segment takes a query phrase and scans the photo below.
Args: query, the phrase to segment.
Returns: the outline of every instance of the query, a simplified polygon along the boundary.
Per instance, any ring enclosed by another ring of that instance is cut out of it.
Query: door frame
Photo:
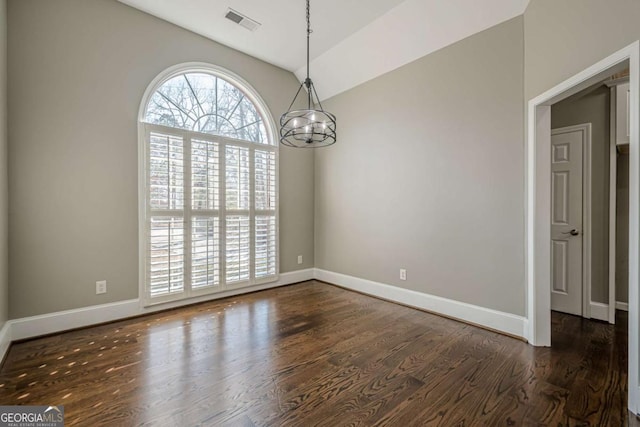
[[[619,112],[617,108],[618,85],[629,83],[629,77],[622,77],[615,80],[605,83],[610,89],[610,98],[609,155],[610,170],[609,179],[609,189],[610,193],[609,200],[609,287],[609,323],[615,324],[615,313],[618,308],[618,304],[616,290],[616,279],[617,267],[616,263],[617,251],[617,170],[618,151],[617,122]],[[628,303],[623,309],[628,311]]]
[[[551,129],[551,136],[565,133],[569,133],[578,131],[582,132],[582,138],[581,142],[583,146],[582,167],[582,267],[582,317],[591,318],[591,295],[592,235],[592,202],[591,198],[592,190],[592,123],[584,123],[565,127]],[[548,160],[551,162],[551,155]]]
[[[551,346],[550,283],[551,279],[550,260],[550,141],[551,105],[617,73],[628,67],[630,72],[630,104],[629,225],[629,268],[628,407],[633,413],[638,413],[640,394],[638,372],[638,315],[640,303],[638,296],[640,228],[640,173],[639,121],[640,115],[640,41],[636,41],[527,102],[526,166],[526,237],[525,241],[527,298],[527,338],[531,344],[538,346]]]

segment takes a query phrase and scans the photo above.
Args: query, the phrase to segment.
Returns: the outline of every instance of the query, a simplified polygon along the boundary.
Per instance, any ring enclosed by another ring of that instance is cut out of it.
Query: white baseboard
[[[524,317],[453,300],[372,281],[342,274],[315,268],[314,278],[360,292],[446,316],[526,339],[526,329],[527,323]]]
[[[40,336],[117,320],[176,307],[272,288],[309,280],[316,279],[332,283],[349,289],[464,321],[515,336],[527,339],[527,319],[524,317],[432,295],[325,270],[312,268],[281,274],[277,282],[236,289],[186,300],[146,307],[142,307],[140,300],[135,299],[17,319],[7,321],[0,330],[0,360],[3,359],[12,341]],[[608,304],[591,302],[591,318],[608,321]],[[628,311],[628,303],[616,302],[616,309]]]
[[[629,312],[628,303],[617,301],[616,304],[616,309],[619,310],[626,311]]]
[[[139,310],[139,299],[132,299],[130,300],[92,306],[40,315],[10,320],[12,340],[19,340],[68,330],[135,316]]]
[[[591,301],[590,306],[590,311],[591,309],[590,318],[609,322],[609,304],[605,304]]]
[[[315,269],[307,269],[280,274],[279,281],[248,287],[235,289],[181,301],[157,305],[150,307],[142,307],[139,299],[134,299],[100,305],[86,307],[7,321],[0,332],[0,361],[4,356],[11,341],[20,340],[103,323],[191,304],[277,287],[313,279]]]
[[[4,356],[12,341],[25,339],[103,323],[167,309],[286,285],[313,279],[321,280],[360,292],[485,327],[511,335],[527,339],[527,319],[524,317],[432,295],[342,274],[319,269],[307,269],[281,274],[277,282],[236,289],[196,298],[149,307],[142,307],[139,299],[135,299],[35,316],[7,321],[0,331],[0,361]],[[608,304],[592,302],[590,306],[592,318],[608,322]],[[628,311],[628,304],[617,302],[615,308]]]

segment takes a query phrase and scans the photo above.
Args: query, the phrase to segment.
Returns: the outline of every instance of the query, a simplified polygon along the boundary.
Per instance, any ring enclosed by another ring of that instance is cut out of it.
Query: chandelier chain
[[[307,86],[308,98],[308,108],[311,108],[312,100],[311,94],[310,65],[310,36],[312,32],[310,24],[310,0],[306,0],[306,9],[307,31],[307,62],[307,74],[305,84]]]
[[[324,110],[310,76],[310,36],[313,32],[310,21],[310,0],[306,0],[307,48],[306,56],[307,74],[306,78],[299,87],[287,111],[280,118],[280,142],[286,146],[300,148],[312,148],[329,146],[336,142],[336,116]],[[307,108],[294,110],[292,109],[301,92],[303,87],[306,88]]]

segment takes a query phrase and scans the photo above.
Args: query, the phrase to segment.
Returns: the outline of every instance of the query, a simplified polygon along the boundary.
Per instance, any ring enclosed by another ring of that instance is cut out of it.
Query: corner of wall
[[[9,296],[8,281],[8,227],[7,223],[8,211],[8,183],[7,142],[8,138],[7,127],[8,122],[7,119],[7,0],[0,0],[0,331],[4,330],[4,326],[8,318],[8,311],[9,307],[8,300]],[[0,350],[2,345],[2,340],[0,336]]]

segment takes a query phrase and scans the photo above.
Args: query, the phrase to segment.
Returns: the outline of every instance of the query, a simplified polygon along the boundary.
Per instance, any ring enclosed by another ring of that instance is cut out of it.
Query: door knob
[[[573,229],[567,232],[563,232],[560,234],[565,234],[565,235],[569,234],[573,236],[575,236],[579,235],[579,233],[577,229]]]

